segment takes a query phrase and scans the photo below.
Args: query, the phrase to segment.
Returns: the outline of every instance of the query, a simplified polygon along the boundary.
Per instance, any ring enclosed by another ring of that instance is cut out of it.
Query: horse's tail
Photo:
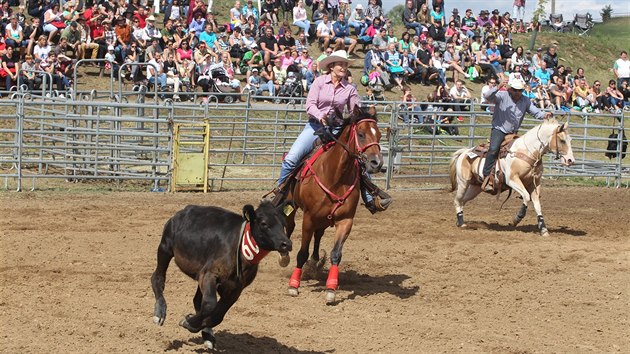
[[[459,150],[458,150],[453,154],[451,159],[449,163],[449,174],[451,185],[450,190],[449,188],[448,192],[452,192],[456,190],[457,188],[457,162],[459,158],[467,149],[468,148],[463,148]]]

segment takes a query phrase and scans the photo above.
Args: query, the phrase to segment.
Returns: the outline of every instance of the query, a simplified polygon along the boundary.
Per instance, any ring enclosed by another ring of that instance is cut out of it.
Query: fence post
[[[24,95],[21,96],[17,103],[16,122],[16,128],[17,134],[16,138],[17,142],[17,172],[18,176],[17,187],[16,191],[19,192],[22,190],[22,161],[23,139],[23,127],[24,105]]]
[[[398,126],[397,119],[399,106],[394,105],[391,112],[389,121],[388,142],[388,160],[386,168],[386,174],[385,189],[388,190],[391,188],[391,183],[393,178],[394,170],[394,165],[396,156],[398,152],[397,141],[398,143]]]

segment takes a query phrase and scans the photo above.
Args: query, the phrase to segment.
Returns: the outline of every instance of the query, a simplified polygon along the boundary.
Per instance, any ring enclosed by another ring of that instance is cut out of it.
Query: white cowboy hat
[[[508,84],[510,87],[517,90],[521,90],[525,89],[525,84],[523,80],[521,79],[516,78],[512,80],[511,80]]]
[[[145,19],[147,20],[145,21],[154,21],[156,20],[154,16],[152,15],[151,15]]]
[[[325,69],[331,64],[337,62],[341,62],[350,63],[347,52],[344,50],[339,50],[332,53],[328,56],[319,61],[319,64],[321,68]]]

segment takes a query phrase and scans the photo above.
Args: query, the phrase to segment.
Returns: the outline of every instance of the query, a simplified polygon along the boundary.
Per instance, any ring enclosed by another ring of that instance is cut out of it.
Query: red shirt
[[[103,24],[92,22],[90,26],[91,33],[91,37],[93,40],[104,35],[104,29],[102,25]]]
[[[132,16],[140,21],[139,22],[138,27],[141,28],[145,28],[146,24],[146,18],[149,17],[145,14],[141,15],[137,13]]]

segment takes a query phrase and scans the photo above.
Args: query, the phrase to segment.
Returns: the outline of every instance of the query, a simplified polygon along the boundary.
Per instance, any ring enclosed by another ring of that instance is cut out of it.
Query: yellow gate
[[[174,141],[173,164],[172,169],[173,173],[172,184],[171,188],[173,192],[182,191],[202,191],[207,194],[208,188],[208,156],[210,132],[210,125],[207,123],[196,123],[176,124],[174,127]]]

